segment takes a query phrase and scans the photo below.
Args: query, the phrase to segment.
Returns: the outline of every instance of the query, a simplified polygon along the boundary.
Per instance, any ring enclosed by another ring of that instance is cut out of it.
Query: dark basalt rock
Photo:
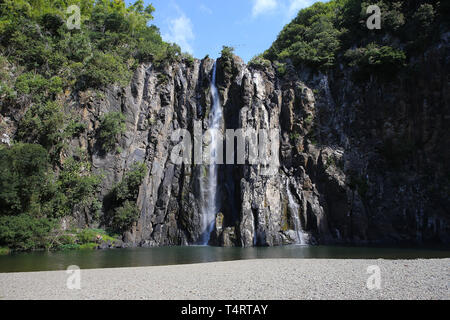
[[[263,176],[259,166],[245,165],[220,165],[219,172],[221,221],[211,236],[211,244],[219,246],[273,246],[293,243],[293,210],[287,210],[287,184],[299,209],[298,216],[310,243],[350,243],[357,244],[416,242],[450,243],[449,187],[450,159],[448,68],[448,45],[439,44],[417,61],[417,68],[424,70],[423,77],[411,78],[401,75],[390,83],[372,80],[362,83],[353,82],[350,70],[342,69],[338,77],[289,67],[286,75],[280,76],[272,67],[254,68],[248,66],[238,57],[233,57],[231,74],[226,74],[219,59],[217,82],[223,107],[223,128],[280,129],[280,168],[275,176]],[[82,92],[72,96],[67,106],[77,111],[88,126],[88,131],[72,141],[67,156],[80,147],[88,149],[94,171],[103,173],[105,178],[100,196],[102,200],[135,161],[145,162],[149,171],[140,188],[138,202],[141,213],[137,224],[123,235],[123,243],[116,243],[115,247],[184,245],[197,243],[201,237],[202,213],[202,196],[200,182],[205,169],[200,165],[174,165],[169,155],[177,143],[171,142],[171,135],[178,128],[187,129],[193,135],[193,121],[207,119],[211,105],[209,89],[214,60],[206,59],[189,66],[176,62],[161,71],[150,64],[139,66],[128,88],[112,87],[104,90],[102,99],[89,92]],[[120,140],[121,154],[100,154],[95,133],[101,116],[111,111],[121,111],[126,117],[127,132]],[[79,225],[93,225],[90,214],[79,214]],[[159,74],[164,74],[165,81],[160,81]],[[11,139],[14,130],[8,130]]]

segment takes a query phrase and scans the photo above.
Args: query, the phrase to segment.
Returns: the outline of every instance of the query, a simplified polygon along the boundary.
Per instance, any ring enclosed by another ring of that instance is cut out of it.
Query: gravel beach
[[[278,259],[276,260],[249,260],[201,264],[129,268],[81,270],[81,290],[68,290],[66,281],[70,276],[66,271],[19,273],[0,273],[0,299],[164,299],[221,299],[260,300],[275,299],[450,299],[450,259],[416,260],[346,260],[304,259]],[[381,289],[368,290],[366,283],[371,274],[367,272],[369,266],[378,266],[381,277]]]

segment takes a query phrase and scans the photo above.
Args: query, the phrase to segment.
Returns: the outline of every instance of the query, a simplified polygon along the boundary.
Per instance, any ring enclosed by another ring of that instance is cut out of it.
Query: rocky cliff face
[[[401,76],[388,83],[372,79],[359,83],[353,80],[350,70],[343,67],[328,75],[318,74],[306,69],[298,71],[290,67],[285,75],[280,75],[271,67],[248,67],[238,56],[229,61],[217,60],[217,81],[224,113],[222,128],[280,129],[279,155],[280,166],[276,175],[264,175],[262,165],[219,165],[219,193],[220,206],[209,244],[223,246],[274,246],[299,242],[299,227],[303,230],[304,241],[311,243],[357,243],[450,242],[450,216],[449,212],[450,158],[448,128],[450,124],[448,82],[448,43],[429,49],[427,54],[416,61],[417,75]],[[87,149],[95,172],[105,174],[101,196],[107,208],[108,192],[134,162],[146,162],[148,174],[140,188],[138,203],[141,212],[139,220],[132,229],[124,234],[124,243],[135,246],[185,245],[198,243],[202,235],[202,209],[205,199],[201,183],[205,183],[207,165],[174,165],[170,156],[176,144],[171,138],[175,130],[182,128],[194,134],[194,120],[203,121],[205,131],[211,106],[210,84],[214,60],[206,59],[188,66],[177,62],[160,70],[150,64],[139,66],[128,88],[109,88],[100,94],[88,91],[74,94],[67,98],[67,108],[78,110],[89,130],[73,141],[65,157],[81,147]],[[120,140],[121,153],[102,154],[97,142],[97,130],[101,116],[111,111],[121,111],[126,117],[127,132]],[[89,212],[77,212],[76,221],[81,226],[94,224]]]

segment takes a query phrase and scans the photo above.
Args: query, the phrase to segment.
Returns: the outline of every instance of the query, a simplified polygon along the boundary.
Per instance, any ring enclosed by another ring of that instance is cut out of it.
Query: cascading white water
[[[218,92],[216,85],[216,71],[217,65],[215,62],[213,69],[213,74],[210,88],[213,101],[212,107],[209,118],[209,127],[211,135],[210,149],[210,163],[208,171],[208,178],[205,186],[206,196],[204,200],[202,216],[203,223],[202,244],[207,245],[210,239],[210,235],[214,228],[216,215],[218,212],[217,189],[218,181],[218,167],[217,162],[219,154],[218,145],[218,135],[220,131],[223,113]]]
[[[286,186],[287,193],[288,197],[288,205],[291,211],[291,214],[293,218],[295,230],[297,234],[297,244],[302,245],[307,245],[307,243],[305,235],[302,228],[301,223],[299,216],[299,206],[294,199],[289,186],[289,181],[287,181]]]

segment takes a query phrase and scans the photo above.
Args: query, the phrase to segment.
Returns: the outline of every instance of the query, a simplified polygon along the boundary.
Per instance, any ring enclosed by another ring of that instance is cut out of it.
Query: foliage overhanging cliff
[[[450,242],[449,212],[450,158],[448,91],[449,5],[444,1],[377,2],[383,12],[381,30],[368,30],[365,25],[367,1],[335,0],[301,10],[296,18],[284,28],[272,47],[246,65],[226,47],[218,63],[218,85],[224,108],[223,127],[229,129],[244,127],[278,127],[282,134],[280,152],[281,168],[277,177],[263,178],[253,166],[223,166],[220,170],[221,213],[210,242],[217,245],[280,245],[294,242],[294,219],[298,216],[310,242],[376,243],[381,242]],[[122,1],[60,1],[4,0],[0,5],[0,134],[4,145],[0,147],[0,244],[19,249],[26,249],[67,244],[67,224],[82,227],[103,227],[124,235],[123,241],[130,245],[175,245],[195,243],[200,237],[202,196],[198,180],[204,174],[201,166],[174,166],[167,157],[174,146],[169,137],[175,128],[192,129],[192,121],[207,119],[211,101],[208,93],[213,61],[208,58],[199,61],[181,52],[178,46],[163,42],[156,27],[147,26],[154,8],[144,8],[142,0],[127,8]],[[65,24],[65,8],[71,4],[79,4],[82,16],[81,30],[68,30]],[[294,207],[287,203],[287,193],[293,194]]]
[[[151,5],[145,8],[142,0],[127,8],[123,1],[101,1],[5,0],[0,3],[0,83],[1,133],[13,142],[10,148],[1,147],[1,164],[2,168],[0,205],[2,243],[24,249],[42,246],[49,239],[42,239],[55,225],[55,219],[71,215],[75,207],[82,207],[97,212],[102,208],[95,195],[101,182],[100,175],[91,174],[90,164],[83,149],[74,157],[67,159],[63,156],[70,140],[86,130],[86,126],[75,111],[65,108],[65,98],[75,92],[92,88],[97,89],[116,84],[126,86],[138,65],[150,61],[156,65],[167,64],[182,60],[192,63],[193,57],[182,53],[177,45],[163,42],[157,28],[149,25],[154,9]],[[115,147],[117,137],[121,132],[121,114],[104,116],[99,137],[106,151]],[[65,22],[72,13],[65,13],[70,5],[78,5],[81,11],[80,29],[69,30]],[[13,132],[9,132],[8,115],[15,124]],[[26,243],[18,243],[14,238],[27,238]],[[21,229],[32,229],[28,235]]]

